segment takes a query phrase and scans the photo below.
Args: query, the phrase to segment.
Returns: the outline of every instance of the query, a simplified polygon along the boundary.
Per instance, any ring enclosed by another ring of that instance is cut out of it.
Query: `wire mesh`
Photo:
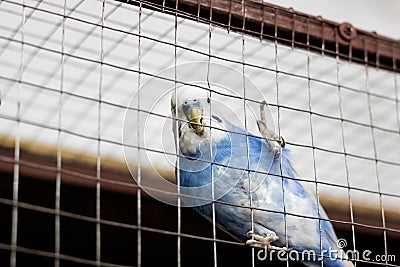
[[[248,107],[258,107],[266,98],[270,111],[269,120],[276,122],[276,133],[285,136],[286,145],[291,149],[299,176],[295,178],[279,175],[279,179],[291,179],[298,180],[317,195],[317,199],[326,209],[336,229],[349,243],[348,248],[360,250],[371,248],[385,256],[383,262],[357,260],[357,264],[400,266],[388,256],[397,254],[395,245],[400,237],[399,213],[400,183],[396,178],[400,172],[400,116],[398,43],[378,36],[374,48],[368,38],[361,50],[357,42],[333,41],[325,35],[332,25],[324,21],[264,4],[254,21],[252,1],[144,1],[66,0],[62,3],[43,0],[2,0],[0,6],[0,35],[0,169],[1,173],[0,212],[0,258],[2,266],[15,266],[30,262],[52,265],[138,266],[165,263],[179,266],[205,263],[215,266],[224,266],[236,262],[254,266],[259,264],[252,249],[251,255],[244,245],[216,228],[217,205],[277,212],[255,207],[250,196],[248,206],[225,202],[212,195],[212,223],[203,221],[181,205],[180,191],[169,191],[158,185],[160,178],[179,183],[179,171],[175,180],[175,158],[181,159],[170,127],[174,117],[169,106],[172,92],[185,85],[207,91],[212,98],[232,107],[248,132],[258,133],[255,122],[259,114],[252,114]],[[152,200],[149,195],[154,192],[178,201],[176,207]],[[324,222],[323,218],[290,213],[284,205],[281,214]],[[254,170],[248,165],[240,169],[249,173],[269,174]],[[213,134],[223,131],[210,120],[210,128]],[[29,228],[30,221],[42,222],[42,228]],[[370,247],[362,241],[372,237],[375,242]],[[323,33],[317,41],[312,34],[318,29]],[[306,25],[306,33],[300,32],[299,24]],[[284,26],[281,17],[291,17]],[[212,104],[210,114],[220,107]],[[297,266],[287,260],[284,265]],[[199,221],[201,226],[192,226]]]

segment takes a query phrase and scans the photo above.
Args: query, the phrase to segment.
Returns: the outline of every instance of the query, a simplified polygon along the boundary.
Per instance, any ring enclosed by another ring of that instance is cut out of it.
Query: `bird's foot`
[[[277,135],[274,131],[268,128],[267,124],[265,111],[264,107],[266,104],[265,100],[260,106],[260,120],[257,120],[257,123],[261,136],[266,139],[266,140],[273,149],[274,151],[279,152],[280,148],[284,148],[285,146],[285,142],[282,136]]]
[[[253,231],[249,231],[247,234],[250,239],[246,241],[246,245],[257,248],[261,248],[269,250],[282,251],[288,251],[289,249],[285,247],[277,247],[270,244],[270,243],[275,241],[279,239],[279,237],[274,233],[272,233],[266,236],[262,236],[254,233]]]

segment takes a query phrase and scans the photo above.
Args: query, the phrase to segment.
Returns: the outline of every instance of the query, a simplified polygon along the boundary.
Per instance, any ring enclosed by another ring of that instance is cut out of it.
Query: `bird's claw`
[[[274,131],[268,128],[267,124],[265,111],[264,107],[266,104],[265,100],[260,106],[260,120],[257,120],[257,126],[258,124],[259,131],[262,136],[276,152],[280,152],[280,148],[284,148],[285,146],[285,142],[282,136],[277,135]]]
[[[256,234],[252,231],[249,231],[247,234],[250,239],[246,241],[246,245],[248,245],[252,247],[265,249],[279,251],[288,251],[289,249],[285,247],[277,247],[270,244],[270,243],[275,241],[279,239],[280,238],[274,234],[276,233],[271,233],[271,234],[267,236],[263,236]]]

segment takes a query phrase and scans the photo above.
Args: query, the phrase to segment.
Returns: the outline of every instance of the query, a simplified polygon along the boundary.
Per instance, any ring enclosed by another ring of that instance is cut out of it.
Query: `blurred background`
[[[375,31],[379,34],[399,40],[400,38],[400,33],[397,26],[400,22],[400,19],[397,13],[400,9],[400,5],[399,1],[393,0],[387,0],[383,2],[378,0],[357,0],[349,1],[341,0],[335,1],[323,0],[316,2],[312,0],[297,1],[291,0],[270,0],[266,2],[287,8],[291,7],[298,11],[315,16],[321,16],[326,19],[338,22],[349,22],[354,26],[360,29],[371,32]]]

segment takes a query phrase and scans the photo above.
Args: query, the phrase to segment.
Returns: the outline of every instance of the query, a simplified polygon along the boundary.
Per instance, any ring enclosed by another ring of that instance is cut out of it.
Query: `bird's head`
[[[176,90],[172,95],[171,100],[171,111],[173,116],[178,119],[177,121],[178,125],[178,129],[181,134],[181,131],[192,132],[200,137],[203,136],[206,130],[206,119],[209,118],[210,103],[209,93],[205,90],[200,88],[192,87],[181,87]],[[175,125],[173,125],[173,129],[174,133],[176,132]]]

